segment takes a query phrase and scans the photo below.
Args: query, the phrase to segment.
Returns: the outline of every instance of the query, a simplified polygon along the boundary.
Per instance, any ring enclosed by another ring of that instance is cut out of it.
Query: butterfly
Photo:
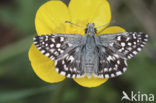
[[[88,23],[86,28],[85,31],[86,35],[84,36],[83,36],[79,34],[53,34],[43,35],[37,36],[33,38],[33,42],[41,53],[49,58],[54,61],[55,61],[55,68],[58,73],[67,77],[68,78],[77,78],[84,77],[85,75],[89,78],[93,76],[99,78],[113,78],[118,76],[124,73],[127,69],[127,60],[132,58],[134,56],[140,51],[142,50],[148,39],[148,35],[142,32],[125,32],[110,34],[103,34],[99,36],[96,36],[96,29],[94,23]]]

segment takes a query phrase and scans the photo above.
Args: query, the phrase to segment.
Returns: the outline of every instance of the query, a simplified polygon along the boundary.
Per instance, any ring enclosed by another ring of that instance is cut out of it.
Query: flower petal
[[[58,74],[55,70],[54,66],[54,62],[42,54],[40,52],[36,47],[33,43],[29,51],[29,58],[31,62],[31,64],[33,68],[33,69],[38,76],[43,80],[47,82],[53,83],[58,82],[59,82],[65,79],[65,77],[61,75]]]
[[[86,87],[95,87],[100,85],[106,82],[108,79],[104,78],[105,79],[92,78],[88,79],[87,77],[83,78],[75,78],[74,80],[80,85]],[[126,32],[127,31],[122,28],[118,26],[111,26],[113,27],[109,27],[105,29],[105,30],[101,32],[101,34],[114,33]]]
[[[65,21],[70,20],[69,17],[69,13],[66,5],[61,1],[49,1],[47,2],[40,7],[37,12],[35,20],[36,32],[37,30],[38,35],[44,34],[61,33],[65,33],[66,25]]]
[[[105,29],[101,32],[99,32],[101,33],[96,35],[104,34],[108,34],[111,33],[109,34],[114,33],[126,32],[126,30],[119,26],[112,26],[110,27],[109,27]]]
[[[69,6],[70,13],[71,17],[73,23],[78,24],[78,25],[86,27],[86,24],[91,23],[95,23],[95,25],[96,27],[104,25],[103,28],[107,26],[108,25],[109,25],[111,19],[111,15],[110,6],[108,2],[106,1],[108,0],[71,0]],[[97,29],[99,30],[103,29],[101,28]],[[82,30],[84,30],[83,28]]]
[[[104,83],[109,79],[105,78],[104,79],[98,78],[93,78],[93,77],[89,79],[90,78],[85,77],[83,78],[75,78],[74,81],[75,81],[80,85],[86,87],[90,87],[88,88],[92,87],[96,87]]]

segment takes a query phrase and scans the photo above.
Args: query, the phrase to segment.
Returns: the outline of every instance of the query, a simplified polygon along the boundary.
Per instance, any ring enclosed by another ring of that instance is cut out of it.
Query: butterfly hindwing
[[[127,63],[125,58],[120,57],[120,55],[114,52],[109,48],[104,46],[99,46],[98,51],[99,51],[98,55],[99,53],[98,58],[99,58],[98,63],[98,70],[96,74],[94,75],[100,78],[112,78],[120,75],[124,73],[127,69]]]
[[[84,75],[84,71],[82,69],[82,61],[81,63],[82,59],[82,54],[81,56],[82,51],[81,46],[77,46],[79,47],[76,47],[71,50],[65,55],[61,58],[55,61],[55,65],[56,71],[62,75],[63,75],[69,78],[78,78],[83,76]]]

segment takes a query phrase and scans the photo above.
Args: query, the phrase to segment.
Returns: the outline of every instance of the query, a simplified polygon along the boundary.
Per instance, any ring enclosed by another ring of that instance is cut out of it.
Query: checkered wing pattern
[[[85,73],[84,74],[84,70],[82,70],[82,61],[81,63],[82,59],[82,46],[78,46],[76,47],[71,50],[61,58],[55,61],[55,65],[56,71],[62,75],[66,76],[68,78],[78,78],[83,77]]]
[[[96,76],[103,78],[112,78],[120,75],[124,73],[127,69],[127,62],[126,64],[127,59],[130,59],[140,51],[141,51],[144,46],[146,43],[148,39],[148,35],[144,33],[140,32],[139,33],[133,32],[123,32],[125,33],[109,34],[105,34],[98,36],[96,40],[97,40],[99,56],[99,61],[98,68],[99,68],[97,73]]]
[[[80,52],[81,54],[81,45],[83,44],[83,40],[84,41],[82,36],[77,34],[53,34],[49,35],[43,35],[37,36],[34,38],[34,42],[33,42],[36,46],[40,52],[52,60],[56,61],[55,62],[55,67],[56,71],[62,75],[67,76],[65,77],[73,78],[82,76],[83,74],[82,70],[80,70],[81,63],[80,61],[81,57]]]

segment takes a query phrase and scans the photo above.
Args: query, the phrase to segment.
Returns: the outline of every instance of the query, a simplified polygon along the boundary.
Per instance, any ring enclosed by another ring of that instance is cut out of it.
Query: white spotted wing
[[[52,34],[50,35],[44,35],[36,36],[34,39],[34,43],[36,46],[41,52],[43,54],[51,59],[55,61],[55,67],[56,71],[62,75],[67,76],[65,77],[73,78],[82,76],[83,74],[82,70],[80,70],[81,63],[80,61],[81,57],[80,52],[81,54],[81,49],[84,41],[81,35],[75,34]]]
[[[124,73],[127,69],[127,59],[129,59],[131,58],[139,52],[143,48],[147,41],[148,37],[148,35],[144,33],[140,32],[139,33],[133,32],[123,32],[125,33],[108,34],[104,34],[97,37],[96,38],[97,45],[98,49],[98,54],[99,60],[98,67],[98,71],[95,75],[102,78],[112,78],[120,75]]]

